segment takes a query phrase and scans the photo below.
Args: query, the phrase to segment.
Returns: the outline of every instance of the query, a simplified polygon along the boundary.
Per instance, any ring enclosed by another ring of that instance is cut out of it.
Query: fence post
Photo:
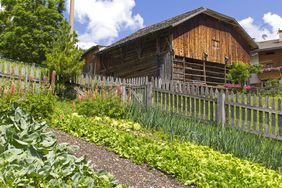
[[[145,105],[147,109],[149,107],[152,106],[152,89],[153,87],[152,82],[148,82],[146,85],[145,94],[146,92]]]
[[[56,81],[56,72],[54,69],[51,74],[51,88],[53,95],[55,93]]]
[[[225,94],[223,92],[219,92],[217,96],[217,109],[216,107],[217,122],[220,126],[221,124],[221,127],[224,127],[226,122],[225,109]]]
[[[122,100],[125,102],[127,102],[128,96],[127,98],[127,93],[126,86],[122,85],[124,86],[120,86],[121,88],[122,96]]]

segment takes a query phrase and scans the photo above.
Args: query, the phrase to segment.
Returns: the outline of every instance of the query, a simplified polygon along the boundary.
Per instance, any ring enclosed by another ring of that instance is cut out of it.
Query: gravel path
[[[94,168],[99,171],[104,170],[114,175],[119,182],[124,184],[130,186],[137,188],[184,188],[185,186],[180,185],[176,180],[170,177],[155,169],[153,169],[145,165],[137,165],[126,159],[120,157],[116,154],[112,152],[107,151],[105,147],[98,146],[94,144],[80,139],[72,136],[60,131],[52,129],[52,130],[56,135],[59,142],[64,143],[68,143],[72,145],[76,145],[80,147],[80,150],[75,153],[76,156],[80,156],[85,155],[87,159],[92,161]]]

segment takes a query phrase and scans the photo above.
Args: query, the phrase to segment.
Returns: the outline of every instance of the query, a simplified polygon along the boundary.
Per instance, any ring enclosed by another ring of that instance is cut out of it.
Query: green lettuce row
[[[54,120],[53,125],[78,137],[84,138],[95,143],[106,146],[113,151],[124,157],[131,159],[138,164],[145,163],[175,177],[181,182],[186,185],[195,185],[199,187],[282,187],[282,176],[278,173],[262,166],[245,160],[241,160],[229,154],[222,154],[205,146],[200,146],[187,142],[169,141],[166,135],[159,132],[153,133],[140,129],[139,125],[130,121],[116,120],[109,118],[88,118],[75,115],[65,117],[60,120]]]

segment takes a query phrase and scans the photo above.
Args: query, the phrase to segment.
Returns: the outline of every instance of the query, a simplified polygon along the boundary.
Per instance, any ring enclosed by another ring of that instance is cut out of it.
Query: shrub
[[[230,69],[227,75],[227,78],[234,84],[240,84],[242,88],[244,86],[247,80],[250,76],[250,74],[255,73],[257,73],[261,71],[262,67],[261,65],[252,65],[239,61],[237,62],[232,63],[234,64],[228,64],[228,66]]]
[[[274,87],[278,87],[279,85],[279,79],[270,79],[272,80],[267,80],[265,83],[265,87],[269,88]]]
[[[84,115],[89,117],[98,116],[108,116],[114,118],[121,118],[125,116],[125,105],[119,97],[115,96],[110,96],[104,97],[99,95],[99,96],[94,99],[88,99],[81,101],[77,102],[77,111],[80,115]]]
[[[25,111],[30,114],[33,118],[38,119],[50,119],[54,110],[55,100],[56,100],[54,96],[50,94],[29,94],[27,95],[7,95],[0,98],[0,110],[1,114],[6,114],[10,112],[12,107],[17,108],[15,107],[20,107]]]

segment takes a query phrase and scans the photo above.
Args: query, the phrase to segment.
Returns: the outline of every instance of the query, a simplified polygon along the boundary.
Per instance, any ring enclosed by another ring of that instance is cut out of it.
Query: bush
[[[105,97],[99,96],[95,98],[97,99],[88,99],[81,101],[77,102],[77,111],[80,115],[84,115],[88,117],[99,116],[108,116],[114,118],[123,118],[125,115],[125,105],[119,97],[115,96],[109,96]]]
[[[265,87],[269,88],[274,87],[279,87],[279,79],[270,79],[272,80],[267,80],[265,83]]]
[[[31,115],[33,118],[38,119],[50,119],[54,110],[55,101],[56,99],[53,95],[49,94],[30,94],[26,95],[11,95],[3,96],[0,100],[0,113],[3,114],[7,114],[11,112],[12,107],[16,108],[19,107]]]
[[[4,117],[5,121],[0,121],[0,133],[1,137],[0,144],[0,183],[1,187],[62,187],[70,188],[71,187],[117,187],[118,185],[111,175],[103,173],[97,173],[93,171],[84,157],[78,158],[71,154],[76,149],[66,144],[58,144],[54,134],[46,132],[47,126],[45,123],[39,123],[31,119],[19,109],[17,109],[11,118]]]

